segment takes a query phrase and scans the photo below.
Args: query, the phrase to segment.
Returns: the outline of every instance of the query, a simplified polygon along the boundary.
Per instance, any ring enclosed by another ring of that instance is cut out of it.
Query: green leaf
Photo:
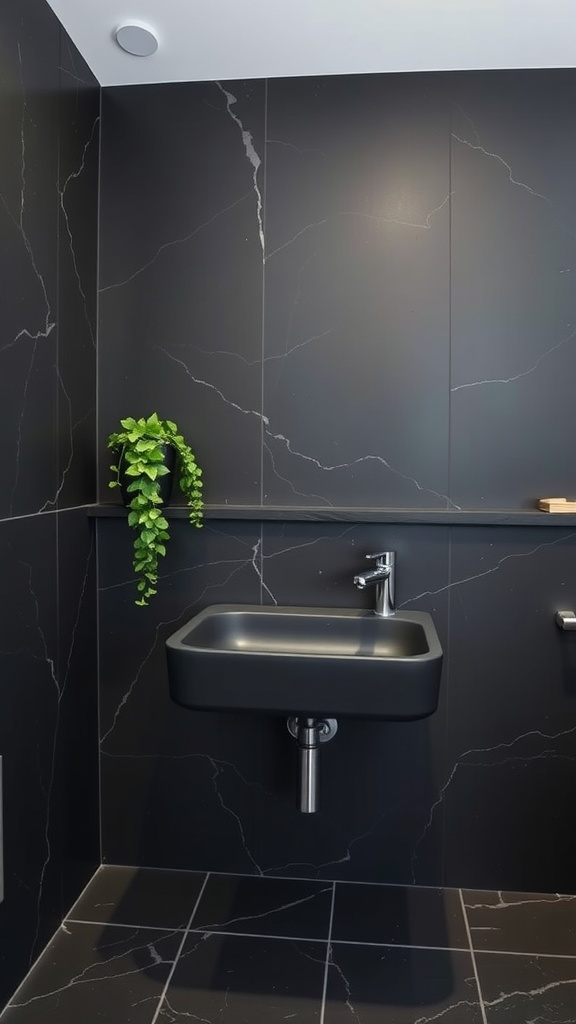
[[[156,480],[159,471],[157,466],[151,466],[145,465],[142,467],[144,473],[152,480]]]
[[[153,531],[149,530],[143,530],[141,533],[141,537],[142,541],[146,544],[150,544],[155,538]]]

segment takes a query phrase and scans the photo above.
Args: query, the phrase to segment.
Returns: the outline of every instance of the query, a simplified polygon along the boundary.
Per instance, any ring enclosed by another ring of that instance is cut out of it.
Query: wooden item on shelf
[[[554,513],[576,513],[576,500],[571,500],[561,497],[557,497],[553,498],[543,498],[538,500],[538,506],[541,510]]]

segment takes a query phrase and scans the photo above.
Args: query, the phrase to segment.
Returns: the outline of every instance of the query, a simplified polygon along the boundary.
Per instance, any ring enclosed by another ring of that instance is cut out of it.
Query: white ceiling
[[[452,69],[571,67],[576,64],[576,0],[48,0],[102,86],[161,82]],[[152,57],[140,58],[123,53],[112,38],[117,25],[132,20],[150,25],[159,37],[159,49]]]

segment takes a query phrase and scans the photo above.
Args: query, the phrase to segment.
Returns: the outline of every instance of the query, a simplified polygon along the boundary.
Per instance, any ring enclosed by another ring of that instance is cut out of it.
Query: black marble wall
[[[576,358],[575,228],[573,71],[358,77],[104,89],[100,285],[100,447],[121,416],[156,412],[179,422],[205,468],[207,500],[213,503],[435,509],[528,509],[538,496],[574,494],[571,442]],[[575,844],[570,820],[576,783],[576,646],[554,626],[554,611],[576,604],[576,533],[567,526],[526,527],[209,522],[201,533],[175,521],[160,593],[148,609],[135,608],[127,524],[111,519],[99,523],[103,852],[108,861],[201,869],[529,890],[576,891]],[[336,739],[323,749],[322,810],[312,817],[294,811],[294,747],[281,720],[186,712],[169,702],[163,645],[166,636],[205,604],[233,601],[354,605],[372,601],[352,588],[352,577],[369,550],[397,550],[399,604],[432,612],[446,653],[440,708],[430,721],[407,724],[342,722]],[[102,457],[101,500],[107,500],[106,456]]]
[[[95,542],[82,507],[95,498],[96,267],[99,94],[97,83],[43,0],[0,5],[0,274],[3,287],[0,314],[0,743],[4,778],[4,901],[0,906],[0,1007],[20,981],[99,861],[95,596]]]

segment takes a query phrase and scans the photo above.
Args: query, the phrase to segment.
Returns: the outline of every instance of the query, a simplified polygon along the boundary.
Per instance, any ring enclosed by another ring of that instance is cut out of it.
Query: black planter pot
[[[172,445],[162,445],[162,449],[164,456],[164,464],[169,471],[169,473],[158,478],[157,482],[163,505],[169,505],[171,497],[175,474],[177,457],[176,449],[171,446]],[[125,465],[124,452],[122,451],[119,458],[119,466],[120,472],[119,476],[121,493],[124,505],[127,507],[134,496],[134,492],[128,492],[127,487],[133,479],[124,472]]]

